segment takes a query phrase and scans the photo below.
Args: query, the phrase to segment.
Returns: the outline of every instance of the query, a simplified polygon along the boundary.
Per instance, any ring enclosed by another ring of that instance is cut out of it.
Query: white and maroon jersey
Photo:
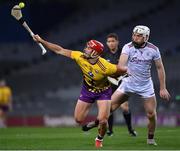
[[[121,54],[125,54],[128,55],[128,60],[127,64],[128,68],[128,72],[130,75],[130,76],[124,79],[124,81],[133,83],[139,86],[142,85],[142,86],[147,84],[150,80],[151,82],[151,66],[153,61],[156,60],[160,59],[161,57],[158,47],[148,42],[144,48],[138,48],[138,49],[133,46],[132,42],[129,43],[124,45],[123,49]]]

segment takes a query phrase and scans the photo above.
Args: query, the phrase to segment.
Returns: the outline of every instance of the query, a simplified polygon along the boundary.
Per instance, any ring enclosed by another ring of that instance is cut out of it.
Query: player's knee
[[[147,116],[149,119],[156,118],[156,111],[151,111],[153,112],[149,112],[148,111]]]
[[[125,111],[126,113],[129,112],[129,106],[127,104],[123,104],[120,106],[124,113]]]

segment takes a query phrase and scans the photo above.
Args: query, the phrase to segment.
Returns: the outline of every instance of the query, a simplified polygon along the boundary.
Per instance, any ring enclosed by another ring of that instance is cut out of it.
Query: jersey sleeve
[[[107,61],[107,63],[106,67],[108,67],[107,70],[106,74],[109,76],[115,74],[117,71],[117,65],[110,63]]]
[[[154,54],[153,59],[153,60],[157,60],[161,58],[161,55],[159,50],[158,47]]]
[[[121,54],[125,54],[129,56],[130,49],[129,48],[127,44],[123,46]]]
[[[71,58],[76,61],[78,60],[83,53],[79,51],[72,51],[71,54]]]

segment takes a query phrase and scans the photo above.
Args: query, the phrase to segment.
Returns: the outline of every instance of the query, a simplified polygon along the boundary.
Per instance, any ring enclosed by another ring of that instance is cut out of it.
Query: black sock
[[[153,139],[154,138],[154,134],[148,134],[148,139]]]
[[[109,117],[108,122],[109,128],[108,128],[110,132],[113,132],[113,129],[114,117],[112,113]]]
[[[99,124],[99,120],[97,118],[95,121],[95,125],[98,126]]]
[[[129,131],[132,131],[131,116],[131,112],[129,111],[130,112],[125,112],[124,110],[123,114],[125,121]]]

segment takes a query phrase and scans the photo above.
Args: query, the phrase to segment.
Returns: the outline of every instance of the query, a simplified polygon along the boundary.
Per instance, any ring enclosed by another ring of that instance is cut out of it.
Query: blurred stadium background
[[[166,126],[180,126],[180,66],[179,62],[180,54],[180,14],[179,12],[180,0],[128,0],[93,0],[89,1],[77,0],[26,0],[26,6],[23,10],[24,16],[28,23],[35,33],[39,34],[50,41],[58,43],[67,48],[78,50],[82,50],[87,40],[92,39],[96,39],[102,41],[105,45],[105,38],[108,33],[115,32],[119,35],[121,46],[130,41],[132,30],[135,25],[142,24],[147,25],[151,30],[150,41],[159,47],[162,55],[167,77],[167,85],[172,97],[171,102],[167,103],[163,102],[158,96],[159,90],[158,80],[154,68],[152,71],[158,102],[158,124]],[[53,53],[49,52],[45,55],[41,57],[41,49],[33,42],[31,38],[16,20],[10,16],[10,11],[12,7],[20,2],[16,0],[0,0],[0,7],[1,22],[0,27],[0,76],[5,78],[13,91],[13,111],[8,114],[7,126],[50,126],[75,125],[73,118],[74,107],[79,94],[81,82],[81,74],[77,65],[71,60]],[[146,120],[141,101],[136,97],[132,97],[130,104],[133,115],[133,121],[136,126],[142,126],[146,125]],[[123,124],[124,122],[120,110],[116,112],[116,124]],[[96,107],[93,107],[87,120],[93,119],[96,114]]]

